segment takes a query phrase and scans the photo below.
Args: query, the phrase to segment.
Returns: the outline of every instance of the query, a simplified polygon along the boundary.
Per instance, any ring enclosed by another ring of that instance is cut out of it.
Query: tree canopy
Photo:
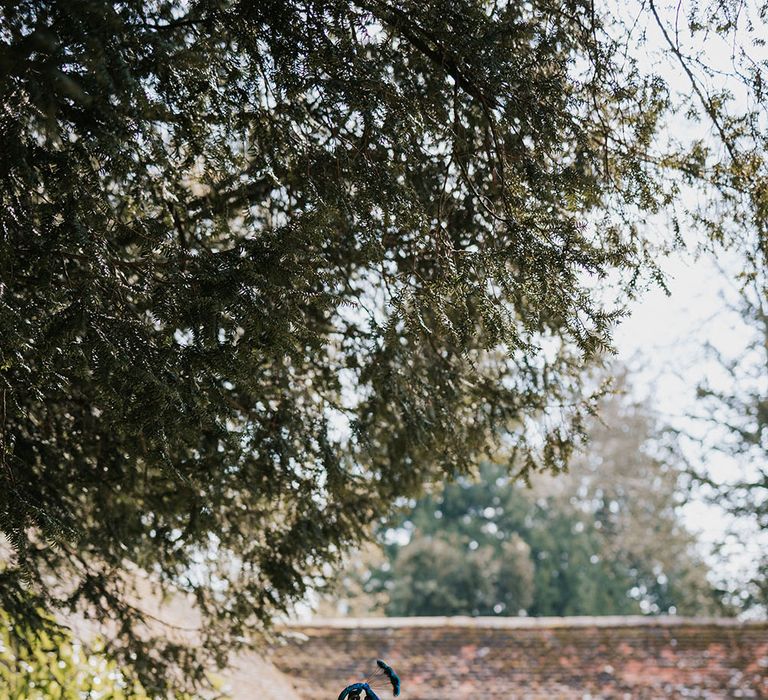
[[[32,619],[38,609],[81,609],[112,624],[115,657],[134,665],[149,693],[180,678],[164,668],[181,666],[185,682],[204,678],[199,656],[146,632],[145,615],[132,596],[131,571],[144,571],[159,589],[192,595],[204,621],[199,630],[203,659],[225,662],[227,653],[301,597],[398,497],[415,494],[424,482],[463,474],[491,449],[513,452],[525,470],[563,467],[579,434],[592,391],[583,366],[607,348],[621,307],[600,285],[618,276],[623,294],[655,274],[654,249],[638,226],[671,195],[648,152],[669,102],[664,81],[639,69],[626,40],[590,0],[515,2],[339,0],[240,2],[233,0],[22,0],[0,4],[0,527],[14,550],[0,574],[0,607]],[[750,203],[763,202],[750,183]]]

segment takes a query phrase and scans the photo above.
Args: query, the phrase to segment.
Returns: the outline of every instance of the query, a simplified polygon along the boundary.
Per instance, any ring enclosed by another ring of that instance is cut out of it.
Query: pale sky
[[[650,290],[630,307],[631,314],[615,332],[615,342],[620,360],[637,369],[633,373],[635,388],[672,427],[701,433],[706,430],[710,442],[718,442],[717,427],[688,419],[690,414],[703,412],[696,402],[696,388],[704,379],[725,386],[730,381],[705,350],[709,342],[727,357],[737,357],[749,339],[749,331],[737,315],[729,310],[723,296],[734,300],[733,278],[740,270],[741,262],[737,255],[719,251],[716,259],[705,253],[697,259],[690,253],[678,252],[659,262],[666,273],[670,296],[657,288]],[[768,47],[754,47],[744,31],[737,32],[737,41],[724,41],[711,33],[705,41],[687,36],[687,17],[694,4],[689,0],[657,0],[659,12],[670,36],[678,38],[683,54],[701,56],[707,64],[722,70],[710,78],[695,68],[698,80],[709,89],[729,88],[734,98],[733,110],[747,107],[749,98],[741,85],[728,77],[734,66],[733,60],[743,46],[754,59],[768,59]],[[761,548],[768,548],[768,533],[755,533],[746,522],[741,529],[751,531],[745,546],[724,539],[730,522],[716,508],[699,503],[685,507],[686,524],[701,535],[702,551],[711,551],[712,545],[727,541],[728,564],[714,567],[724,578],[743,579],[750,571]],[[690,83],[677,62],[664,62],[665,41],[646,9],[638,15],[638,5],[607,0],[607,7],[630,23],[638,16],[647,29],[646,43],[639,47],[635,56],[643,70],[656,70],[671,87],[684,95],[691,95]],[[719,480],[730,480],[749,467],[709,452],[705,454],[690,442],[683,445],[688,459],[699,466],[705,461],[710,473]],[[703,138],[710,143],[715,143],[705,124],[697,126],[680,117],[665,126],[669,134],[680,139]],[[753,0],[746,0],[739,18],[744,27],[749,15],[756,17],[759,12]],[[683,236],[693,250],[701,243],[701,233],[684,229]]]
[[[636,391],[673,427],[696,432],[714,429],[688,417],[701,411],[696,402],[696,386],[705,379],[715,382],[724,378],[715,361],[706,357],[705,345],[711,343],[727,356],[736,357],[747,341],[749,333],[737,315],[727,309],[722,296],[731,294],[728,280],[708,256],[695,260],[689,255],[678,253],[661,262],[668,277],[669,297],[660,288],[652,289],[633,305],[631,314],[616,331],[615,338],[619,359],[635,369],[632,374]],[[755,532],[749,523],[739,524],[739,532],[750,534],[745,544],[727,536],[730,520],[716,507],[699,502],[687,505],[683,511],[686,525],[700,537],[702,551],[709,559],[713,546],[726,542],[727,563],[710,558],[716,576],[736,581],[748,578],[762,548],[768,547],[768,534]],[[704,454],[690,444],[684,444],[686,455],[698,466],[705,464],[710,473],[722,480],[731,480],[746,467],[716,454]],[[731,270],[738,263],[730,260]]]

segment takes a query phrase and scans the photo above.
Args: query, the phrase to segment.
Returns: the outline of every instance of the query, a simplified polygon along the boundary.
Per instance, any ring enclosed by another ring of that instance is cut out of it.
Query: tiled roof
[[[384,658],[399,671],[403,684],[402,700],[499,700],[551,698],[768,698],[768,622],[740,622],[728,619],[698,619],[671,617],[594,617],[586,618],[387,618],[323,620],[293,625],[286,629],[287,641],[273,650],[269,660],[293,686],[299,700],[335,700],[344,684],[363,679],[371,671],[376,658]]]

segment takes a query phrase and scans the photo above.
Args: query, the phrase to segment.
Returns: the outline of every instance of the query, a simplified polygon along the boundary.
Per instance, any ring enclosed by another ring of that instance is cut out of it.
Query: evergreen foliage
[[[24,611],[78,609],[111,623],[115,658],[135,666],[148,692],[161,692],[183,672],[184,682],[203,681],[205,661],[218,663],[308,590],[399,496],[415,494],[423,482],[461,474],[500,441],[529,470],[564,467],[589,405],[582,367],[607,347],[620,307],[605,303],[598,282],[615,273],[631,286],[655,273],[652,250],[635,225],[669,200],[648,150],[668,101],[663,83],[643,75],[590,0],[491,3],[480,0],[405,2],[178,0],[5,0],[0,7],[0,525],[14,552],[1,573],[0,608],[9,610],[28,594],[37,602]],[[194,599],[202,619],[199,654],[150,632],[132,590],[135,570],[146,572],[160,593],[179,590]]]

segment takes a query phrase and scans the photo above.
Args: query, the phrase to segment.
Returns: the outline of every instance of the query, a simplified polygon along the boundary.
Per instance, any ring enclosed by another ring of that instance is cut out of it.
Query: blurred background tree
[[[694,428],[686,434],[698,445],[695,454],[705,457],[701,463],[689,462],[689,470],[695,489],[694,499],[704,497],[709,503],[723,510],[731,517],[727,535],[737,541],[754,561],[746,582],[720,581],[735,605],[764,612],[768,609],[768,554],[765,549],[768,533],[768,373],[768,294],[764,274],[746,273],[729,286],[728,293],[723,295],[723,308],[742,321],[736,331],[746,334],[746,342],[734,356],[718,346],[716,340],[706,350],[716,370],[703,377],[697,388],[697,409],[694,415]],[[721,561],[728,561],[725,542],[720,549]]]
[[[574,459],[568,473],[556,477],[532,476],[530,488],[513,478],[507,466],[484,463],[475,478],[464,477],[422,498],[378,534],[382,550],[378,565],[354,569],[343,579],[336,603],[361,595],[372,595],[368,603],[390,615],[577,615],[669,613],[700,615],[725,611],[696,545],[696,538],[682,523],[684,465],[671,437],[664,430],[648,406],[633,402],[625,376],[614,395],[604,400],[588,429],[590,439],[586,452]]]

